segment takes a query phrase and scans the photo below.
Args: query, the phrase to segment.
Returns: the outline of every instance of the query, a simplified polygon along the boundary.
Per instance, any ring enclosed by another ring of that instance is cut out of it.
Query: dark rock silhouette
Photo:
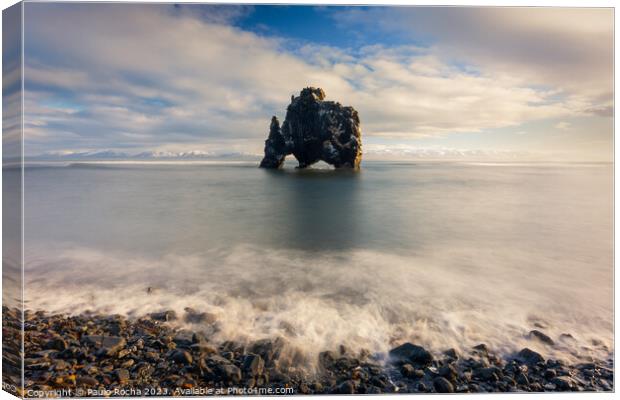
[[[302,90],[299,97],[292,96],[291,103],[288,107],[285,120],[281,128],[277,117],[272,117],[269,136],[265,143],[265,154],[260,166],[264,168],[279,168],[287,155],[293,154],[299,163],[298,168],[305,168],[321,160],[338,168],[359,168],[362,154],[361,149],[361,133],[359,117],[357,111],[352,107],[342,106],[339,102],[325,101],[325,92],[319,88],[308,87]]]
[[[260,166],[264,168],[278,168],[283,162],[287,154],[291,154],[287,149],[287,145],[282,134],[279,122],[276,116],[273,116],[271,121],[269,137],[265,142],[265,154]]]

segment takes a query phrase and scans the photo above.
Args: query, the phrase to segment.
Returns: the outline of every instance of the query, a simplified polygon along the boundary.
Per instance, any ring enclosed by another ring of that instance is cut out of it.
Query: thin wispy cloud
[[[527,86],[543,85],[568,95],[590,96],[590,101],[611,102],[613,71],[613,11],[608,8],[512,7],[461,8],[457,7],[370,7],[343,10],[333,15],[334,21],[352,28],[361,25],[394,33],[411,40],[424,38],[438,55],[461,65],[477,68],[488,74],[504,74]]]

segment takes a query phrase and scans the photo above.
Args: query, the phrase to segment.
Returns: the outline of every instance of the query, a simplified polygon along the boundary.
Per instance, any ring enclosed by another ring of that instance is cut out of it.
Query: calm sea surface
[[[608,349],[613,349],[612,164],[416,163],[365,162],[360,173],[319,169],[270,171],[258,169],[254,163],[149,164],[87,163],[40,165],[26,167],[25,190],[26,297],[30,307],[62,312],[101,311],[134,315],[169,308],[182,312],[188,306],[217,314],[219,323],[210,327],[222,339],[283,335],[308,353],[342,344],[382,351],[401,340],[413,340],[437,350],[485,342],[508,353],[525,345],[569,358],[585,353],[606,354],[605,347],[592,345],[592,339],[601,340]],[[532,342],[526,334],[536,326],[558,341],[560,333],[572,333],[578,344],[561,342],[553,349]]]

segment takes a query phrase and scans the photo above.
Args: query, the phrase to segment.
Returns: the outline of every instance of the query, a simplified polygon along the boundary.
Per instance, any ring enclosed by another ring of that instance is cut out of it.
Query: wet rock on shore
[[[367,351],[354,352],[343,346],[336,350],[327,350],[319,354],[315,369],[297,365],[286,349],[287,343],[282,337],[246,343],[232,342],[217,343],[201,333],[175,328],[170,324],[172,313],[159,313],[131,320],[119,315],[51,315],[27,312],[25,320],[25,388],[40,391],[66,389],[150,389],[171,395],[180,389],[241,387],[248,388],[287,388],[298,394],[332,394],[427,393],[582,391],[613,391],[613,359],[597,360],[571,365],[560,360],[546,359],[538,353],[527,348],[507,357],[500,357],[485,345],[476,346],[464,355],[450,348],[441,354],[433,354],[423,347],[412,343],[402,343],[387,354],[371,354]],[[3,309],[3,323],[12,314]]]

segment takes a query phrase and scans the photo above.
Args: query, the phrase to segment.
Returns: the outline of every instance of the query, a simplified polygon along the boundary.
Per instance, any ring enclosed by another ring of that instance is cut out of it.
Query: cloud
[[[564,121],[561,121],[554,125],[554,129],[565,130],[572,126],[571,125],[569,122]]]
[[[276,114],[283,119],[290,95],[309,85],[324,87],[329,98],[354,106],[360,111],[364,134],[368,137],[408,138],[434,137],[462,132],[477,132],[551,118],[559,119],[605,109],[607,99],[601,90],[585,91],[550,85],[528,85],[526,77],[501,68],[498,62],[486,63],[484,53],[475,69],[468,69],[445,58],[441,46],[375,45],[352,49],[335,48],[307,43],[293,48],[286,38],[265,37],[233,27],[229,22],[241,16],[247,9],[173,7],[168,5],[72,4],[28,3],[26,31],[26,150],[29,154],[63,150],[122,149],[186,151],[195,149],[214,150],[260,151],[268,129],[270,116]],[[455,39],[446,32],[446,45],[457,46]],[[447,30],[454,29],[446,22],[439,24]]]
[[[333,14],[334,20],[341,24],[356,26],[362,24],[376,32],[380,30],[399,34],[412,39],[425,38],[441,57],[483,68],[488,73],[505,74],[529,85],[536,84],[551,86],[564,91],[594,97],[600,96],[599,101],[609,101],[612,94],[613,64],[613,8],[506,7],[370,7],[366,8],[349,8]]]

